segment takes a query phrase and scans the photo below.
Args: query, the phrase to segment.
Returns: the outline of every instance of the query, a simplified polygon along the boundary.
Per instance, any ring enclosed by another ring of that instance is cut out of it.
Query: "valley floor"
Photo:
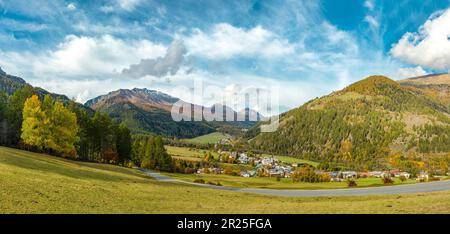
[[[183,184],[169,183],[157,181],[136,170],[109,165],[71,161],[55,157],[7,148],[0,147],[0,213],[450,213],[450,191],[417,194],[346,197],[320,197],[298,198],[277,197],[218,190]]]

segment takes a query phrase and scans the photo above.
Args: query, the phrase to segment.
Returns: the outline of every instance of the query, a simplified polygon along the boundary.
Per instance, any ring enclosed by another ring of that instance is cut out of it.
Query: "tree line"
[[[42,96],[33,86],[26,85],[9,96],[4,93],[0,93],[0,145],[25,149],[85,161],[92,161],[119,164],[127,162],[131,159],[131,132],[124,124],[117,124],[106,114],[89,110],[74,102],[55,99],[49,94]]]

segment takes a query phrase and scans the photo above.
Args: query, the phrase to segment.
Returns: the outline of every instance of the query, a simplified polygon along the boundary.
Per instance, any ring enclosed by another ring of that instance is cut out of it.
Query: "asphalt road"
[[[411,184],[363,188],[341,189],[331,189],[309,190],[291,190],[271,189],[249,188],[236,188],[221,186],[217,186],[206,184],[201,184],[179,180],[166,176],[154,171],[139,169],[141,171],[159,181],[189,184],[197,186],[207,187],[215,189],[250,193],[275,196],[296,197],[307,197],[330,196],[353,196],[376,195],[402,194],[409,193],[420,193],[440,191],[450,190],[450,180],[431,182]]]

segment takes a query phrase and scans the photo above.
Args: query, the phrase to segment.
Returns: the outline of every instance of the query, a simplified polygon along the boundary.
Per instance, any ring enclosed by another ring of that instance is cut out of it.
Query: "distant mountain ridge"
[[[4,72],[0,66],[0,91],[4,92],[8,95],[12,95],[15,91],[22,88],[27,85],[28,85],[32,86],[25,81],[25,80],[20,77],[7,74],[5,71]],[[53,93],[39,87],[33,87],[34,89],[40,97],[42,97],[48,94],[52,96],[55,99],[57,99],[65,103],[67,103],[72,100],[70,99],[64,95]],[[78,105],[89,112],[92,112],[92,109],[85,106],[79,103],[77,103]]]
[[[436,74],[417,77],[410,78],[398,81],[402,86],[410,88],[416,92],[420,93],[429,97],[435,101],[441,103],[450,109],[450,74],[446,73],[442,74]]]
[[[218,104],[223,108],[224,115],[232,112],[235,120],[246,120],[244,121],[181,121],[179,122],[172,120],[171,111],[174,104],[178,102],[191,107],[191,113],[182,113],[187,117],[193,116],[194,109],[200,110],[204,110],[204,116],[212,117],[205,113],[216,113],[215,106],[211,107],[206,107],[185,102],[180,99],[158,91],[144,88],[136,88],[132,89],[120,89],[92,99],[86,102],[85,105],[97,110],[105,112],[115,119],[124,122],[134,133],[154,133],[174,137],[179,137],[184,138],[189,137],[193,137],[224,129],[230,130],[230,127],[235,132],[240,132],[240,129],[253,126],[255,122],[263,117],[255,111],[249,109],[245,109],[240,112],[236,112],[232,108]]]
[[[84,104],[95,109],[101,109],[106,107],[112,104],[125,103],[129,102],[143,109],[158,108],[170,111],[172,106],[175,102],[179,101],[179,99],[158,91],[154,90],[135,88],[131,90],[125,89],[120,89],[109,93],[105,95],[101,95],[88,101]]]

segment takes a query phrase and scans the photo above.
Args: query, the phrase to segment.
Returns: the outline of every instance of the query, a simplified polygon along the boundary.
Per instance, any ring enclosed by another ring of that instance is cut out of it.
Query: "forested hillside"
[[[450,120],[449,109],[444,105],[425,95],[401,86],[396,82],[385,77],[379,76],[372,76],[351,85],[342,90],[309,102],[300,107],[283,114],[280,120],[280,126],[276,132],[270,133],[259,133],[256,128],[249,132],[249,144],[254,149],[274,153],[284,154],[307,159],[339,163],[353,167],[368,168],[380,168],[386,166],[390,156],[399,154],[403,157],[425,157],[431,154],[440,155],[450,153]]]

